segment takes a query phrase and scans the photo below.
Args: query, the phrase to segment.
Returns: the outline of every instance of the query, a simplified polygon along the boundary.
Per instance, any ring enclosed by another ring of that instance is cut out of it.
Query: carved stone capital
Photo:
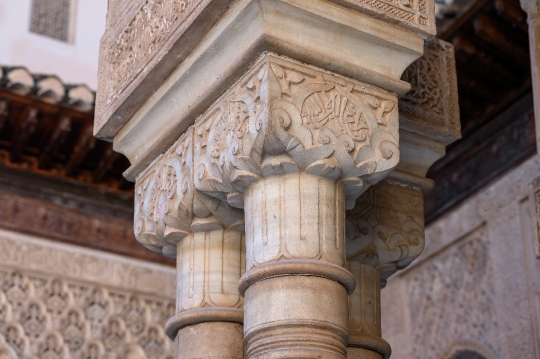
[[[346,221],[347,229],[347,260],[371,265],[376,268],[392,266],[396,270],[407,266],[420,255],[425,245],[423,196],[421,191],[386,181],[382,181],[368,189],[357,201],[355,208],[347,213]],[[393,273],[384,271],[383,281]]]
[[[231,230],[244,231],[243,211],[232,208],[220,200],[200,192],[194,188],[193,149],[192,143],[193,131],[191,130],[185,133],[171,150],[162,156],[143,174],[139,177],[136,183],[135,208],[135,234],[138,241],[151,250],[161,252],[167,256],[176,257],[176,244],[189,234],[219,230]]]
[[[452,45],[436,39],[426,47],[424,56],[409,67],[401,78],[411,83],[412,90],[400,100],[400,164],[387,178],[370,188],[358,198],[354,209],[347,212],[346,222],[348,266],[358,284],[350,297],[350,305],[348,359],[374,359],[389,358],[391,351],[390,346],[381,336],[380,289],[391,275],[407,266],[422,253],[425,244],[423,191],[428,190],[432,183],[425,175],[430,166],[445,153],[445,145],[459,138],[460,131],[454,56]]]
[[[263,178],[285,174],[302,173],[328,178],[340,184],[344,191],[348,209],[353,207],[354,201],[371,183],[375,183],[391,171],[399,162],[397,95],[268,53],[263,57],[196,122],[194,134],[195,187],[204,192],[228,201],[231,206],[243,207],[243,195],[250,186]]]

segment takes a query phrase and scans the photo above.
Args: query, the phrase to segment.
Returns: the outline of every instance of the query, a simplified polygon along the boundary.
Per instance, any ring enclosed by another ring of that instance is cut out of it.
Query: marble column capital
[[[222,198],[235,207],[243,208],[243,195],[250,186],[263,178],[296,173],[303,173],[327,178],[337,182],[344,188],[347,208],[352,208],[354,201],[370,184],[375,183],[388,174],[399,163],[397,98],[396,94],[293,61],[270,53],[265,55],[228,91],[195,123],[194,134],[195,187],[208,194]]]

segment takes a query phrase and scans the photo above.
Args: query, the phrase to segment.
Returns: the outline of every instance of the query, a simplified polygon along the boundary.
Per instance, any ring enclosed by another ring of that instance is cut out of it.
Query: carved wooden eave
[[[96,139],[92,134],[94,102],[94,92],[84,85],[72,85],[63,83],[57,76],[33,74],[23,67],[0,67],[0,213],[0,228],[11,231],[20,232],[48,239],[92,248],[136,258],[170,264],[170,260],[157,255],[140,246],[133,235],[133,185],[122,177],[122,173],[128,166],[127,160],[112,150],[112,144]]]
[[[131,69],[127,62],[116,63],[109,58],[113,54],[125,52],[115,39],[114,33],[108,32],[104,37],[101,55],[102,60],[100,89],[98,97],[95,131],[100,138],[114,139],[114,148],[130,159],[132,166],[126,173],[126,177],[132,180],[190,126],[221,94],[228,84],[240,76],[248,65],[256,59],[261,52],[271,50],[300,61],[307,63],[401,94],[409,90],[409,85],[399,79],[406,66],[423,53],[423,38],[419,35],[370,16],[324,1],[269,0],[261,1],[236,1],[191,53],[172,62],[180,65],[166,77],[146,74],[153,68],[155,72],[168,61],[163,60],[153,67],[140,67],[146,70],[139,73],[136,66]],[[113,66],[119,66],[116,76],[127,76],[131,79],[127,89],[113,76],[107,76]],[[140,91],[151,95],[146,101],[137,95]],[[155,83],[149,84],[141,81],[141,77],[151,78]],[[148,141],[139,141],[143,132]],[[128,28],[135,31],[136,22]],[[340,41],[327,41],[337,37]],[[129,109],[133,112],[127,112],[122,108]]]
[[[95,93],[83,84],[64,84],[57,76],[34,74],[21,67],[2,67],[0,77],[0,162],[2,166],[62,180],[129,196],[129,190],[133,187],[121,177],[121,170],[127,167],[125,160],[113,152],[110,144],[95,139],[92,135],[92,129]]]

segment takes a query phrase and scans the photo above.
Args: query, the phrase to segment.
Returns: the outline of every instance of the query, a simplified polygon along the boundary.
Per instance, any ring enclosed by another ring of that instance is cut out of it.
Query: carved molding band
[[[434,3],[428,0],[408,1],[374,0],[332,0],[338,3],[355,8],[378,17],[382,17],[385,21],[396,23],[401,26],[414,32],[418,32],[428,39],[432,38],[436,35],[435,12]]]

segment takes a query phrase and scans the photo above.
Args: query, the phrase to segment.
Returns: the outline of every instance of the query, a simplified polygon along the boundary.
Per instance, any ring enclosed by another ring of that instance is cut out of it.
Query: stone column
[[[135,232],[138,240],[148,248],[168,256],[177,258],[177,292],[176,315],[169,320],[166,326],[167,335],[176,342],[176,358],[191,359],[206,357],[217,358],[244,358],[243,332],[243,299],[238,293],[237,284],[245,267],[245,247],[243,214],[240,210],[231,208],[219,199],[198,192],[193,186],[193,173],[190,161],[193,155],[189,139],[163,157],[141,175],[136,187],[135,222]],[[180,139],[191,138],[191,131]]]
[[[384,180],[368,189],[357,201],[354,209],[347,212],[347,257],[349,261],[349,268],[356,280],[356,289],[350,297],[350,336],[347,350],[349,359],[388,359],[391,353],[390,345],[382,338],[381,321],[380,291],[389,277],[397,271],[406,267],[420,255],[425,245],[423,192],[431,188],[433,182],[425,178],[428,169],[438,159],[444,155],[445,146],[460,137],[460,132],[454,55],[452,45],[440,40],[435,40],[426,47],[424,56],[411,65],[402,78],[412,84],[412,90],[400,100],[400,138],[401,160],[396,169]]]
[[[540,1],[536,0],[520,0],[522,8],[528,14],[529,34],[529,47],[531,63],[531,74],[533,90],[536,135],[537,143],[537,149],[540,149]],[[535,248],[536,252],[536,257],[540,260],[540,175],[531,183],[530,190],[530,196],[533,222],[534,224],[534,231],[537,240]]]
[[[176,220],[189,206],[171,204],[170,198],[184,196],[193,187],[196,193],[216,200],[219,205],[245,209],[246,270],[237,287],[244,298],[244,338],[248,358],[298,357],[309,358],[345,358],[348,339],[348,295],[354,290],[354,277],[346,268],[345,229],[345,209],[352,209],[359,195],[388,175],[399,162],[399,133],[397,97],[407,92],[410,86],[399,78],[407,67],[424,53],[424,40],[435,36],[434,3],[429,0],[396,4],[392,1],[363,2],[355,0],[258,0],[192,1],[116,0],[111,3],[107,32],[103,38],[100,71],[100,89],[97,99],[95,133],[114,142],[114,149],[126,155],[132,164],[124,175],[145,189],[147,175],[164,165],[180,179],[186,173],[182,166],[191,166],[193,186],[178,180],[169,193],[169,185],[160,185],[160,196],[148,195],[140,200],[143,212],[150,202],[160,203],[146,213],[163,219],[163,233],[148,236],[139,230],[137,239],[151,248],[174,254],[173,243],[179,243],[178,257],[193,252],[185,242],[211,235],[207,226],[185,228],[185,220]],[[205,203],[205,210],[193,218],[216,218],[224,232],[236,230],[235,221],[224,221]],[[180,354],[186,345],[204,340],[183,340],[182,328],[176,338]],[[211,279],[216,273],[211,260],[204,272]],[[179,268],[180,288],[184,288],[186,272]],[[170,323],[180,323],[188,314],[181,312]],[[229,308],[231,302],[214,306]],[[167,164],[174,158],[175,166]]]
[[[272,54],[266,54],[195,124],[195,143],[196,189],[217,196],[226,196],[230,204],[244,208],[246,224],[246,271],[239,283],[239,291],[245,298],[245,333],[246,355],[250,358],[293,357],[316,358],[345,358],[348,335],[348,296],[354,289],[354,278],[345,268],[345,209],[352,206],[357,196],[388,173],[398,162],[399,154],[397,135],[397,99],[394,94]]]

